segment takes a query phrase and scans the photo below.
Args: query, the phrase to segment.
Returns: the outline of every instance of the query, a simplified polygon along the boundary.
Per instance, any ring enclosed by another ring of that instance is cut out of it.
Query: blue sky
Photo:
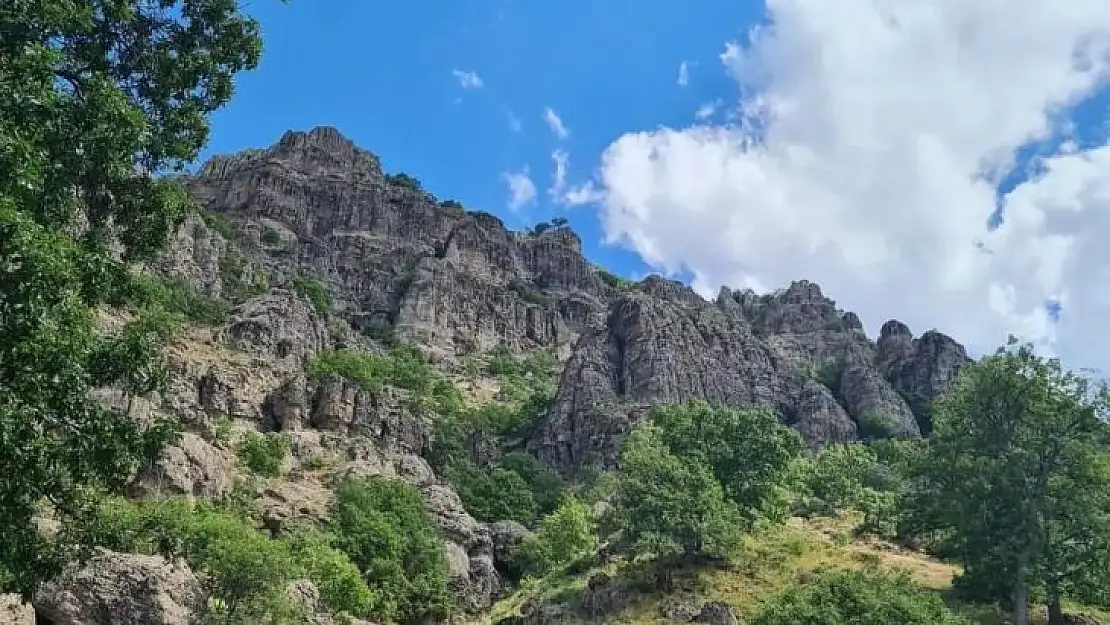
[[[204,155],[270,145],[286,130],[333,124],[360,145],[380,155],[387,170],[417,176],[428,190],[442,199],[457,198],[469,208],[493,211],[515,229],[557,215],[567,216],[583,239],[587,256],[621,274],[638,275],[648,271],[635,253],[603,244],[595,211],[555,206],[545,194],[552,177],[551,151],[560,147],[570,154],[568,180],[578,183],[591,175],[605,146],[625,132],[690,123],[698,106],[717,98],[733,97],[737,87],[722,71],[718,57],[725,41],[741,37],[762,14],[760,3],[729,0],[698,0],[696,10],[686,3],[639,0],[565,0],[561,2],[517,2],[506,0],[371,2],[364,0],[295,0],[286,5],[274,0],[255,0],[246,7],[261,23],[266,47],[258,70],[241,76],[233,102],[213,117],[211,141]],[[514,213],[505,207],[508,191],[502,173],[527,167],[537,188],[537,202]],[[570,132],[565,141],[557,141],[542,117],[547,106],[557,112]],[[483,82],[482,89],[463,89],[453,70],[476,72]],[[677,84],[679,65],[688,62],[690,80],[685,89]],[[520,119],[519,133],[510,128],[510,114]]]

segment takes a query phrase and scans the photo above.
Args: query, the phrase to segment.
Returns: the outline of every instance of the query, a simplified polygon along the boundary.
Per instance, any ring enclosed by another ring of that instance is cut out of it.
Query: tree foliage
[[[765,608],[751,621],[753,625],[907,625],[971,625],[971,621],[953,614],[941,599],[920,589],[904,576],[889,575],[874,570],[858,571],[827,569],[815,573],[811,578],[788,589]]]
[[[596,521],[589,507],[574,497],[566,497],[556,509],[542,520],[539,532],[520,546],[514,558],[524,572],[541,575],[556,568],[576,561],[594,556],[598,546],[598,530]]]
[[[1107,444],[1110,438],[1106,421],[1107,393],[1092,388],[1085,379],[1063,370],[1058,361],[1038,357],[1029,346],[1012,344],[966,369],[956,390],[933,403],[933,430],[908,497],[910,529],[928,538],[934,550],[965,565],[964,587],[976,587],[1012,606],[1014,623],[1027,623],[1027,603],[1032,595],[1045,598],[1052,623],[1064,623],[1060,605],[1065,596],[1106,604],[1105,588],[1110,587],[1110,460]]]
[[[81,512],[88,487],[118,488],[142,464],[153,457],[167,437],[164,427],[143,428],[123,414],[89,400],[92,388],[114,384],[133,394],[155,390],[164,379],[153,362],[167,326],[141,319],[119,335],[107,336],[97,332],[92,311],[101,306],[120,306],[138,295],[131,285],[130,264],[149,258],[160,248],[170,227],[187,209],[186,197],[173,181],[153,175],[193,160],[207,139],[207,116],[230,99],[234,74],[257,63],[261,45],[256,24],[241,14],[233,0],[198,0],[122,2],[117,0],[10,0],[0,4],[0,337],[0,527],[0,579],[5,589],[31,594],[39,580],[56,571],[65,545],[46,545],[31,523],[37,506],[46,498],[62,520]]]
[[[373,478],[366,480],[347,480],[339,486],[331,512],[331,530],[335,538],[335,545],[347,554],[363,573],[374,597],[371,615],[379,620],[408,622],[426,618],[441,618],[453,612],[454,604],[447,583],[447,565],[442,539],[433,525],[420,494],[414,487],[399,481],[382,478]]]

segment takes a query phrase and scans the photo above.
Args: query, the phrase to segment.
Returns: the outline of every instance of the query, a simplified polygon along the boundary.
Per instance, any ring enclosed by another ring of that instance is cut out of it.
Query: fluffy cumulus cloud
[[[502,174],[502,179],[508,187],[507,207],[513,211],[517,211],[526,206],[535,202],[537,194],[536,187],[529,174],[529,169],[526,167],[517,172],[506,172]]]
[[[464,89],[479,89],[484,86],[484,82],[478,74],[472,71],[466,71],[455,69],[452,72],[453,77],[457,80],[460,86]]]
[[[647,131],[622,135],[605,150],[600,164],[601,217],[608,240],[628,245],[659,270],[693,274],[695,287],[710,296],[720,284],[779,287],[801,277],[815,280],[843,307],[858,311],[872,333],[888,317],[904,319],[918,332],[936,326],[982,354],[1015,333],[1063,356],[1069,365],[1110,368],[1105,346],[1110,340],[1110,190],[1110,146],[1064,144],[1038,158],[1033,172],[999,192],[999,182],[1020,173],[1017,149],[1049,139],[1067,127],[1068,108],[1104,88],[1110,66],[1110,2],[1046,2],[1042,0],[767,0],[770,23],[741,44],[726,45],[720,59],[740,85],[733,123]],[[1059,302],[1062,314],[1055,324],[1045,302]],[[989,227],[996,209],[1005,215],[999,228]]]

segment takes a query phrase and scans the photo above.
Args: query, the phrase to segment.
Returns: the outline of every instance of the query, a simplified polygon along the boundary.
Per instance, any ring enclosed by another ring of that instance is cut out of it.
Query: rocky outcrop
[[[140,623],[152,625],[189,625],[200,615],[205,606],[206,597],[196,577],[184,564],[170,563],[160,557],[124,554],[101,550],[81,568],[74,567],[43,587],[35,598],[34,607],[40,619],[55,625],[108,625],[118,623]]]
[[[214,499],[219,498],[229,493],[234,485],[235,458],[226,451],[215,447],[194,433],[185,432],[176,443],[167,447],[155,465],[141,474],[131,487],[130,494],[134,496],[163,495],[178,495]]]
[[[640,288],[622,295],[611,304],[605,327],[583,335],[568,361],[555,402],[529,446],[537,455],[565,471],[589,464],[614,465],[621,438],[644,416],[644,407],[701,398],[712,404],[739,407],[757,405],[772,407],[816,445],[855,439],[857,427],[829,390],[805,374],[797,361],[759,338],[745,316],[703,300],[687,287],[652,276]]]
[[[922,431],[928,433],[931,429],[931,419],[927,405],[929,401],[952,389],[960,369],[971,362],[964,348],[951,338],[934,330],[927,331],[920,338],[914,338],[907,325],[892,319],[883,325],[877,344],[876,367],[913,409]]]
[[[511,234],[495,216],[443,207],[412,178],[383,174],[378,157],[355,146],[333,128],[321,127],[308,132],[288,132],[271,148],[211,159],[186,185],[202,206],[241,221],[245,247],[255,261],[268,268],[275,285],[299,270],[309,270],[332,289],[336,309],[360,327],[392,322],[402,336],[417,340],[447,357],[505,343],[522,347],[569,344],[590,315],[581,308],[602,309],[598,298],[607,288],[580,253],[580,240],[566,228],[556,228],[537,236]],[[184,247],[190,240],[179,234]]]
[[[7,625],[35,625],[36,622],[34,610],[32,606],[23,602],[21,597],[16,594],[2,594],[0,597],[0,623]]]

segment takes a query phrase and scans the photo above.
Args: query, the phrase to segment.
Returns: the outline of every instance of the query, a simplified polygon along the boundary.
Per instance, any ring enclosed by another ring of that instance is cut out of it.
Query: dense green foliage
[[[250,432],[240,441],[237,451],[240,460],[253,472],[266,477],[277,477],[280,473],[282,464],[290,449],[290,443],[287,437],[279,433],[272,433],[262,434]]]
[[[225,322],[228,314],[228,306],[223,300],[202,295],[189,283],[178,280],[167,280],[144,274],[135,275],[133,284],[138,300],[146,305],[159,308],[177,317],[180,321],[198,325],[217,325]]]
[[[409,622],[424,618],[440,618],[453,612],[455,608],[447,582],[447,567],[442,540],[429,517],[420,493],[413,487],[403,482],[381,478],[350,480],[339,485],[331,512],[331,530],[335,537],[335,545],[347,554],[363,573],[373,595],[372,616],[380,620]]]
[[[655,409],[650,420],[635,429],[623,445],[611,517],[622,538],[630,544],[634,558],[653,560],[662,582],[667,581],[667,573],[677,565],[708,559],[726,559],[737,546],[741,535],[759,521],[780,519],[787,513],[795,478],[794,463],[802,448],[798,433],[778,423],[770,412],[760,409],[737,410],[711,407],[702,401]]]
[[[295,292],[312,303],[314,308],[319,315],[326,316],[330,312],[332,304],[331,292],[324,283],[310,276],[304,275],[293,276],[291,283]]]
[[[890,575],[875,571],[855,571],[832,569],[816,572],[811,578],[790,588],[750,621],[753,625],[971,625],[970,621],[951,612],[942,599],[922,590],[906,577]]]
[[[922,536],[936,553],[962,563],[966,568],[964,588],[978,588],[988,598],[1011,605],[1014,623],[1027,623],[1027,603],[1033,595],[1045,599],[1052,625],[1064,622],[1060,603],[1065,596],[1110,605],[1105,589],[1110,587],[1110,427],[1106,423],[1107,391],[1092,389],[1085,379],[1063,371],[1057,361],[1038,358],[1028,346],[1019,346],[982,359],[965,370],[956,389],[933,404],[933,431],[922,457],[915,464],[907,502],[907,530]]]
[[[573,497],[566,497],[555,510],[542,519],[539,530],[536,535],[523,543],[514,555],[517,567],[526,574],[542,575],[561,566],[567,565],[582,559],[589,559],[595,556],[598,545],[598,530],[596,521],[590,509],[584,503]]]
[[[461,409],[463,399],[457,388],[449,381],[434,372],[417,348],[402,344],[394,344],[387,355],[371,355],[348,349],[336,350],[319,355],[308,364],[309,375],[337,375],[357,383],[371,393],[381,394],[387,386],[408,391],[410,404],[415,409],[443,414],[451,414]]]
[[[172,225],[189,210],[185,194],[173,181],[152,174],[179,167],[194,158],[207,139],[207,116],[230,99],[234,74],[257,63],[261,46],[256,24],[243,16],[233,0],[190,0],[155,2],[9,0],[0,4],[0,230],[0,440],[0,589],[31,593],[39,581],[53,573],[73,545],[47,544],[31,521],[40,502],[48,497],[61,521],[80,513],[91,488],[115,489],[156,454],[168,436],[162,426],[146,430],[122,414],[89,399],[91,388],[114,384],[133,395],[154,391],[164,379],[155,361],[166,325],[139,319],[120,335],[102,335],[94,324],[93,309],[121,305],[138,295],[130,286],[130,265],[154,256]]]

